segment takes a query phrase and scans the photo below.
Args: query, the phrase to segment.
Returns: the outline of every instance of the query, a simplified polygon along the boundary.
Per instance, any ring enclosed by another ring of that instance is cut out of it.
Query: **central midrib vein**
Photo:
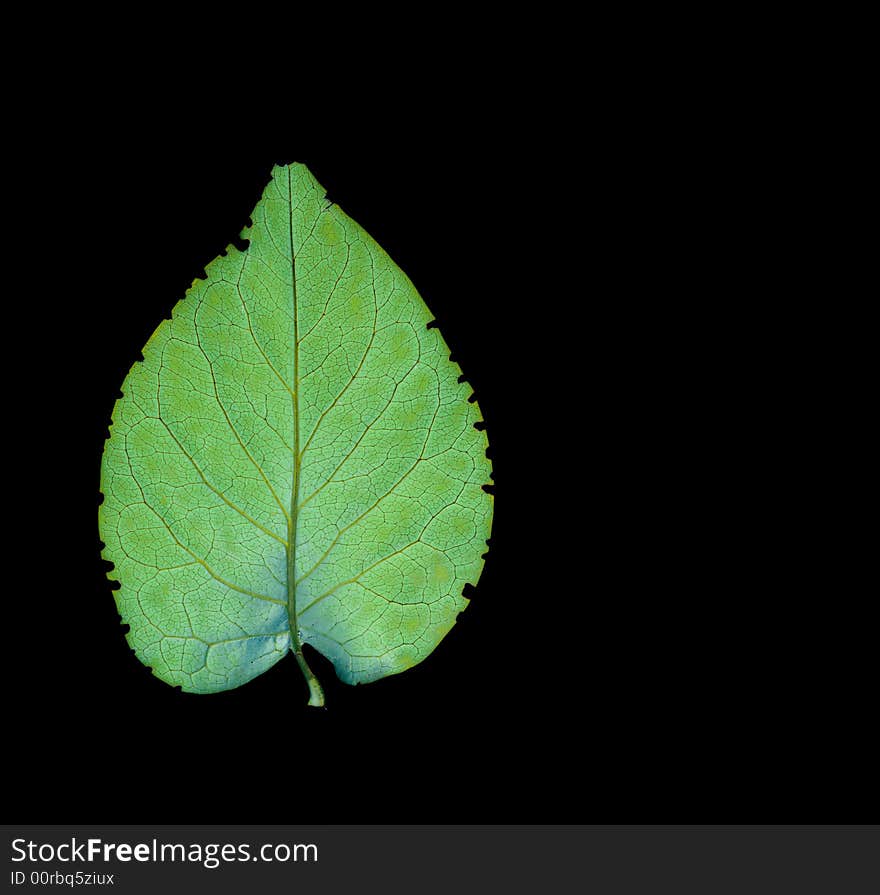
[[[287,573],[287,605],[292,649],[309,686],[310,694],[309,705],[320,706],[324,705],[324,696],[320,684],[306,662],[299,636],[296,608],[296,549],[301,457],[300,448],[298,355],[299,351],[296,265],[293,235],[293,211],[291,173],[292,166],[287,166],[288,188],[288,212],[293,314],[293,390],[292,401],[294,421],[294,462],[290,509],[288,520]]]

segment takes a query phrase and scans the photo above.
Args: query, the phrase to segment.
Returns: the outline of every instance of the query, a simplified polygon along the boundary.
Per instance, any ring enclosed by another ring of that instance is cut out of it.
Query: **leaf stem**
[[[310,697],[308,705],[318,707],[324,706],[324,694],[321,685],[308,665],[300,648],[294,650],[294,654],[308,684],[310,693]]]
[[[310,694],[309,705],[319,707],[324,706],[324,694],[320,684],[308,665],[303,654],[297,622],[296,603],[296,564],[297,526],[301,461],[298,393],[299,395],[298,318],[295,255],[293,232],[293,209],[290,167],[287,168],[290,253],[292,284],[293,338],[294,345],[293,358],[293,388],[291,392],[294,427],[294,461],[292,491],[288,521],[287,555],[288,593],[287,609],[292,650],[309,687]]]

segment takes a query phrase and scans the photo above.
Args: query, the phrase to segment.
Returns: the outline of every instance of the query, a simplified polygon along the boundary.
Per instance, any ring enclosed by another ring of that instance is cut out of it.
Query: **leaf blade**
[[[299,641],[312,644],[331,660],[342,681],[362,683],[407,669],[433,651],[467,602],[460,591],[479,577],[492,517],[486,434],[474,428],[480,414],[436,327],[428,329],[431,314],[408,279],[363,229],[327,200],[321,187],[304,166],[277,167],[243,235],[251,241],[246,253],[232,248],[215,260],[154,334],[123,384],[102,466],[101,531],[121,585],[115,596],[137,654],[162,679],[200,693],[242,685],[293,649],[304,668]]]

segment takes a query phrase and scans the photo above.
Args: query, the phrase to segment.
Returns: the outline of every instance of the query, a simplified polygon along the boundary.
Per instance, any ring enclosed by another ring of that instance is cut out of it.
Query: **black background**
[[[768,318],[742,309],[730,270],[712,255],[719,237],[697,203],[682,195],[669,158],[649,146],[650,126],[635,134],[604,123],[575,136],[480,102],[465,122],[430,114],[417,129],[404,122],[324,131],[316,124],[237,128],[233,118],[200,113],[182,124],[155,115],[79,107],[23,160],[13,224],[5,331],[9,358],[9,525],[3,733],[12,773],[22,778],[8,802],[23,821],[47,807],[84,806],[102,816],[240,821],[244,803],[261,822],[581,820],[585,805],[618,820],[631,808],[813,804],[818,786],[833,794],[835,781],[809,772],[803,749],[838,731],[851,755],[861,750],[860,713],[847,710],[826,674],[830,640],[810,628],[821,620],[787,584],[785,562],[771,570],[782,509],[767,511],[751,462],[764,445],[735,390],[747,387],[739,341],[725,341],[733,306],[753,328]],[[341,684],[321,656],[309,655],[328,697],[325,711],[308,708],[305,684],[291,656],[239,690],[208,696],[185,695],[154,678],[128,648],[101,557],[97,526],[101,453],[120,384],[152,332],[203,269],[243,228],[274,163],[305,162],[335,201],[383,246],[419,289],[481,405],[494,469],[495,517],[486,567],[467,610],[430,658],[404,674],[354,689]],[[729,200],[708,167],[700,183],[700,201],[727,209]],[[721,356],[732,387],[712,365]]]
[[[46,26],[15,34],[23,56],[4,99],[3,382],[3,687],[4,805],[13,819],[205,820],[220,822],[527,821],[741,818],[815,818],[822,806],[874,806],[876,653],[870,591],[857,576],[871,545],[845,501],[866,501],[843,418],[850,383],[832,377],[852,341],[839,260],[821,244],[841,212],[823,212],[823,192],[840,193],[840,166],[820,153],[821,106],[782,55],[769,53],[775,73],[731,61],[709,28],[698,41],[673,21],[687,48],[627,12],[624,27],[577,29],[551,15],[552,33],[542,34],[532,14],[512,36],[504,19],[451,14],[404,21],[412,40],[360,39],[362,55],[348,56],[333,27],[314,32],[321,65],[309,64],[278,19],[251,43],[188,37],[174,18],[159,41],[107,39],[107,21],[95,23],[95,47],[63,22],[56,51]],[[153,678],[127,647],[98,547],[99,462],[119,385],[148,337],[201,270],[240,232],[275,162],[307,163],[335,201],[377,239],[419,288],[480,402],[492,450],[496,504],[491,550],[471,605],[431,657],[403,675],[354,689],[339,685],[326,661],[310,656],[328,694],[325,712],[307,708],[305,686],[291,657],[236,692],[188,696]],[[268,69],[278,57],[286,70],[279,90]],[[834,275],[816,283],[824,256]],[[192,57],[194,74],[175,67]]]
[[[664,276],[651,200],[626,186],[636,170],[614,144],[600,152],[537,132],[526,120],[495,121],[489,109],[466,127],[391,128],[316,137],[317,128],[277,127],[238,138],[229,122],[205,120],[183,129],[152,118],[105,118],[68,132],[63,153],[46,159],[34,188],[48,197],[28,231],[54,245],[51,264],[43,257],[26,269],[21,331],[40,331],[40,348],[23,359],[18,420],[28,437],[13,487],[23,522],[16,561],[23,575],[13,607],[7,737],[15,765],[30,777],[19,807],[27,820],[37,804],[84,804],[130,817],[132,796],[154,816],[240,821],[242,800],[266,821],[431,821],[474,816],[506,821],[580,818],[585,803],[613,810],[664,800],[713,800],[700,780],[754,744],[762,708],[733,637],[731,570],[721,565],[705,577],[707,544],[694,533],[707,513],[681,491],[681,475],[670,474],[669,454],[698,465],[701,443],[680,438],[692,379],[667,333],[678,325],[676,305],[655,295],[649,284]],[[128,648],[99,550],[97,518],[100,458],[121,382],[155,328],[204,268],[242,230],[275,163],[306,162],[333,200],[377,240],[420,290],[481,406],[493,465],[495,515],[487,563],[470,605],[438,648],[421,664],[403,674],[355,689],[339,683],[329,663],[311,650],[308,658],[325,689],[327,709],[310,709],[301,674],[291,656],[239,690],[205,696],[186,694],[154,678]],[[749,771],[735,761],[728,771],[731,788]]]

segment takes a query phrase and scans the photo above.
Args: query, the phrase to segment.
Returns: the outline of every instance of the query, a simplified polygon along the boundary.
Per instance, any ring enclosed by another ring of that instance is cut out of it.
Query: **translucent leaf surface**
[[[132,648],[160,679],[189,691],[209,693],[241,686],[292,650],[310,685],[312,704],[322,704],[322,691],[301,654],[306,642],[329,658],[343,682],[370,682],[413,666],[433,651],[467,603],[461,590],[480,576],[492,515],[485,433],[474,426],[481,418],[470,393],[424,303],[409,280],[365,231],[325,198],[324,190],[303,165],[277,167],[252,215],[246,252],[231,247],[211,264],[153,334],[123,384],[103,457],[100,530],[120,588],[115,593]],[[451,245],[437,246],[437,263],[454,263]]]

